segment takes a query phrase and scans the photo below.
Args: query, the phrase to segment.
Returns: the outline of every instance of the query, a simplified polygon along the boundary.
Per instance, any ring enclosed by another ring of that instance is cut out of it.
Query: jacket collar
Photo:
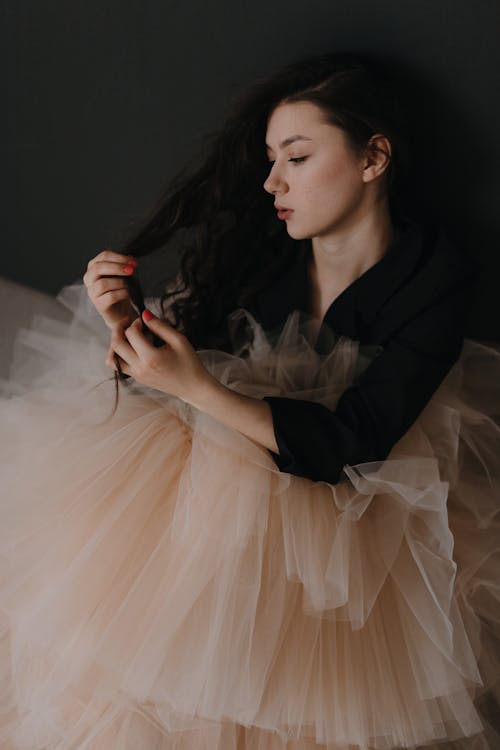
[[[375,318],[386,302],[413,273],[424,255],[426,243],[423,227],[413,221],[407,220],[398,226],[399,234],[382,258],[368,269],[345,289],[332,303],[326,312],[323,323],[336,332],[354,337],[358,334],[360,319],[367,322]],[[299,310],[308,316],[308,298],[309,294],[307,264],[312,248],[311,239],[291,242],[293,255],[290,265],[277,281],[259,293],[254,311],[264,328],[270,330],[281,326],[292,311]]]

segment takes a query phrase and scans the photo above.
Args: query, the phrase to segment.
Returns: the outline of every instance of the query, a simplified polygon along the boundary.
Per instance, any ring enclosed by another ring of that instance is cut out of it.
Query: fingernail
[[[123,272],[127,274],[131,274],[134,272],[135,268],[129,263],[123,267]]]
[[[147,322],[148,322],[153,319],[154,315],[147,309],[146,308],[143,312],[143,319]]]
[[[128,265],[132,265],[135,268],[139,267],[138,266],[138,261],[137,261],[134,259],[133,259],[128,262]]]

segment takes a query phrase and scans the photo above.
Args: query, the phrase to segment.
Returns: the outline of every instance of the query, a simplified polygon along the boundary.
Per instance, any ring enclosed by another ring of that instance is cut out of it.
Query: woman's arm
[[[143,320],[151,331],[165,341],[165,347],[154,348],[141,331],[141,319],[136,319],[130,326],[130,318],[125,318],[114,326],[106,364],[111,368],[116,369],[115,355],[119,357],[121,371],[145,385],[178,397],[226,425],[237,430],[261,446],[275,452],[279,451],[274,434],[272,416],[270,406],[262,400],[240,394],[223,385],[206,369],[186,337],[169,324],[159,319],[148,310],[143,313]]]
[[[112,339],[111,348],[122,360],[122,370],[143,384],[177,396],[226,425],[235,429],[270,451],[276,465],[281,471],[333,484],[341,480],[344,465],[385,460],[394,445],[414,422],[459,356],[462,348],[465,313],[463,284],[452,285],[441,297],[426,305],[387,342],[381,354],[375,358],[357,380],[341,395],[334,412],[317,402],[267,395],[261,400],[239,394],[224,386],[207,371],[186,337],[164,322],[145,312],[144,318],[149,328],[166,341],[166,348],[154,349],[141,333],[139,320],[120,333],[119,327]],[[112,356],[107,363],[114,366]]]
[[[320,404],[297,399],[268,396],[264,399],[271,407],[279,455],[272,455],[276,465],[284,472],[334,484],[341,480],[343,466],[386,459],[392,448],[415,421],[460,355],[463,344],[466,308],[464,304],[465,288],[458,285],[406,323],[352,385],[345,390],[333,411]]]
[[[194,396],[185,400],[196,408],[208,414],[227,426],[237,430],[258,444],[276,453],[279,451],[274,432],[272,412],[269,404],[262,400],[240,394],[225,386],[211,375],[201,385]]]

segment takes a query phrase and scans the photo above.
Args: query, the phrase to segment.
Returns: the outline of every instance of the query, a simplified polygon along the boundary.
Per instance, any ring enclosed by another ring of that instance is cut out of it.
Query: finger
[[[142,319],[149,330],[172,347],[178,346],[181,342],[184,336],[171,325],[153,315],[150,310],[145,309],[142,314]]]
[[[137,267],[138,262],[132,255],[119,253],[107,249],[102,251],[88,262],[87,268],[91,267],[97,263],[105,261],[106,262],[110,261],[111,262],[126,265],[127,263],[131,263]]]
[[[130,324],[131,318],[130,316],[125,316],[113,325],[111,329],[111,333],[110,342],[106,358],[106,365],[114,369],[116,369],[115,365],[116,361],[119,357],[113,348],[118,336],[123,334],[123,330]]]
[[[124,335],[131,344],[134,350],[140,358],[144,359],[152,355],[159,348],[165,348],[169,345],[165,343],[163,347],[154,347],[145,334],[143,330],[143,323],[141,318],[136,318],[132,324],[124,330]]]
[[[137,266],[132,261],[128,262],[121,262],[99,261],[89,266],[83,277],[84,283],[88,286],[93,284],[103,277],[131,276],[134,272]]]
[[[127,289],[118,289],[106,293],[95,299],[96,310],[105,311],[112,307],[115,303],[131,299]],[[90,295],[91,300],[94,300],[93,296]]]
[[[102,278],[93,283],[90,289],[95,299],[110,291],[116,291],[121,289],[128,290],[127,282],[123,278],[115,277],[111,277],[107,278]]]
[[[127,363],[122,360],[117,353],[113,353],[113,360],[115,369],[121,379],[131,377]]]
[[[110,348],[123,360],[132,367],[138,362],[138,358],[136,352],[127,339],[124,334],[124,328],[129,323],[123,322],[127,319],[124,319],[113,327],[110,344]]]
[[[117,371],[117,368],[115,360],[115,352],[110,349],[107,354],[106,356],[105,363],[107,367],[116,371]]]
[[[122,378],[127,378],[131,377],[127,364],[114,352],[110,351],[107,356],[105,362],[106,366],[118,374]]]

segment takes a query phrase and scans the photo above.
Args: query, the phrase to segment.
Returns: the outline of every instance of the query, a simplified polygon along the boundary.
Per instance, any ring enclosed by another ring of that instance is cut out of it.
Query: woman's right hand
[[[86,272],[83,277],[83,281],[87,289],[87,294],[108,327],[111,328],[127,315],[134,316],[135,312],[132,306],[128,289],[125,278],[132,275],[138,265],[136,260],[131,256],[122,254],[109,250],[104,250],[89,261]]]

